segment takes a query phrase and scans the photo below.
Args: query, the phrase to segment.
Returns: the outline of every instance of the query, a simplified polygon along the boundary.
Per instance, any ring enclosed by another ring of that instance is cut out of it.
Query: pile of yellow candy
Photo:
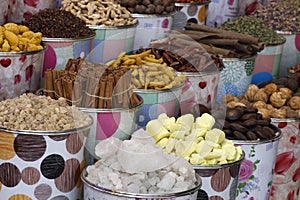
[[[26,52],[38,50],[44,48],[41,44],[42,40],[42,33],[38,32],[34,33],[35,32],[30,31],[28,27],[23,25],[18,25],[14,23],[6,23],[5,25],[1,26],[0,27],[0,52]]]
[[[195,119],[192,114],[183,115],[176,119],[173,117],[169,117],[164,113],[159,115],[157,119],[152,120],[147,123],[146,128],[147,133],[153,136],[157,144],[163,148],[165,153],[172,154],[185,158],[193,165],[218,165],[230,163],[242,159],[243,152],[240,146],[235,146],[231,140],[225,139],[225,133],[221,130],[213,127],[215,123],[215,119],[209,113],[204,113]]]

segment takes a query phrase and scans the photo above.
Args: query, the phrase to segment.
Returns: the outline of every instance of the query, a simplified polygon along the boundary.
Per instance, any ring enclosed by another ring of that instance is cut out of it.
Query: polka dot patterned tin
[[[252,80],[252,75],[256,58],[256,56],[255,56],[245,59],[227,58],[223,58],[222,61],[224,65],[224,69],[220,72],[220,79],[218,87],[217,96],[217,102],[220,102],[221,98],[226,94],[230,94],[234,96],[241,96],[244,94]]]
[[[208,200],[212,199],[223,200],[235,199],[236,197],[237,185],[239,177],[239,173],[241,164],[244,158],[244,155],[241,159],[234,162],[222,165],[208,166],[194,166],[195,171],[201,178],[202,182],[202,186],[198,192],[198,199]]]
[[[168,90],[149,90],[135,89],[134,92],[141,96],[143,99],[143,105],[141,106],[140,113],[138,121],[138,126],[141,128],[145,127],[148,122],[153,119],[156,119],[161,113],[165,113],[170,117],[176,117],[180,114],[179,113],[180,102],[182,94],[182,89],[184,85],[183,83],[182,85]]]
[[[60,199],[69,200],[80,199],[82,194],[82,184],[80,178],[81,172],[85,165],[85,162],[83,154],[86,137],[89,132],[91,124],[88,126],[72,130],[52,132],[34,131],[10,131],[4,129],[0,130],[0,195],[1,199],[18,200],[31,200]]]

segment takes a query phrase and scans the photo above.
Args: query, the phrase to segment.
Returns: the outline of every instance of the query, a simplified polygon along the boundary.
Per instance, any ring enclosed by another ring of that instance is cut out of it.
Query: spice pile
[[[64,97],[70,104],[86,108],[97,108],[101,109],[122,108],[131,108],[141,104],[141,99],[133,92],[130,84],[131,80],[131,74],[129,69],[118,67],[108,67],[107,65],[96,63],[94,64],[86,62],[80,58],[76,59],[69,59],[67,64],[65,70],[47,70],[45,73],[45,86],[44,90],[45,94],[50,96],[53,98],[57,98]]]
[[[124,26],[128,25],[137,24],[137,19],[133,19],[130,12],[124,7],[112,1],[108,0],[96,1],[98,0],[88,0],[90,1],[82,0],[75,1],[71,0],[63,0],[61,9],[71,12],[75,16],[81,19],[88,25],[94,25],[101,26],[99,25],[108,26]]]
[[[258,40],[259,39],[247,34],[243,34],[231,31],[222,30],[217,28],[213,28],[203,25],[196,24],[192,23],[187,23],[184,30],[179,30],[169,35],[169,39],[175,43],[180,40],[184,40],[182,43],[187,45],[192,44],[196,41],[209,53],[215,55],[219,55],[225,58],[248,58],[254,56],[264,48],[264,44]]]
[[[163,152],[162,148],[156,145],[154,140],[142,129],[141,129],[132,134],[132,139],[122,141],[114,137],[109,138],[99,142],[95,148],[95,154],[101,159],[94,164],[87,167],[87,175],[85,178],[91,183],[97,186],[119,192],[128,192],[138,194],[168,194],[186,191],[199,185],[199,181],[196,180],[195,172],[190,164],[182,158],[166,154]]]
[[[75,38],[75,39],[91,37],[95,35],[95,31],[87,27],[84,21],[74,15],[70,12],[58,9],[44,9],[21,22],[21,24],[26,26],[34,32],[42,32],[43,37],[52,38]]]
[[[237,17],[233,19],[223,23],[219,28],[223,30],[238,32],[238,33],[247,34],[259,39],[259,42],[263,42],[267,45],[275,45],[282,44],[286,41],[285,37],[280,35],[274,30],[268,27],[259,19],[253,16],[240,16],[242,17]]]
[[[298,0],[283,0],[285,1],[277,2],[271,2],[271,3],[264,6],[261,6],[256,9],[252,14],[254,16],[262,20],[266,26],[267,26],[277,31],[290,32],[295,33],[300,32],[300,1]]]

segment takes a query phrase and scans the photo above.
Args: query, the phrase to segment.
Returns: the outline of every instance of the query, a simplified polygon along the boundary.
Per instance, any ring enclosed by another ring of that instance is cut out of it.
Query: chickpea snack
[[[0,129],[0,172],[1,188],[0,193],[1,199],[53,199],[57,198],[70,199],[79,199],[81,196],[82,185],[80,183],[80,174],[85,162],[84,155],[84,146],[93,121],[89,115],[84,113],[73,106],[68,106],[67,102],[63,99],[54,100],[49,97],[27,93],[15,98],[5,100],[0,102],[0,116],[1,120]]]
[[[3,100],[16,97],[28,91],[33,92],[37,91],[39,89],[41,80],[41,74],[43,67],[44,56],[47,46],[47,45],[42,42],[42,34],[39,32],[35,32],[31,30],[26,26],[22,25],[18,25],[14,23],[7,23],[0,27],[0,77],[1,81],[0,94],[0,100]]]

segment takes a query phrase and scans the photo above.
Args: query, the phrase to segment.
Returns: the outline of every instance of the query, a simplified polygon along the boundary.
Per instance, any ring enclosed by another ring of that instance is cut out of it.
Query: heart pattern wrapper
[[[86,128],[80,128],[72,132],[70,131],[65,134],[63,132],[46,135],[38,134],[34,132],[27,132],[24,134],[13,133],[2,131],[0,133],[0,193],[1,199],[22,199],[31,200],[35,199],[39,200],[48,199],[62,199],[71,200],[80,198],[82,194],[82,183],[80,179],[81,170],[85,167],[84,152],[84,148],[86,137],[89,132],[89,127]]]
[[[279,146],[276,159],[272,188],[271,199],[294,200],[298,200],[298,197],[300,197],[300,151],[300,120],[288,119],[281,119],[283,120],[275,119],[277,120],[271,123],[278,127],[282,132],[282,137],[279,142]]]
[[[10,53],[6,56],[1,56],[0,52],[0,79],[1,83],[0,92],[0,100],[3,100],[17,97],[22,94],[26,92],[31,92],[35,93],[40,87],[44,58],[45,49],[36,52],[28,53],[25,55],[21,53],[16,55],[10,55]]]

